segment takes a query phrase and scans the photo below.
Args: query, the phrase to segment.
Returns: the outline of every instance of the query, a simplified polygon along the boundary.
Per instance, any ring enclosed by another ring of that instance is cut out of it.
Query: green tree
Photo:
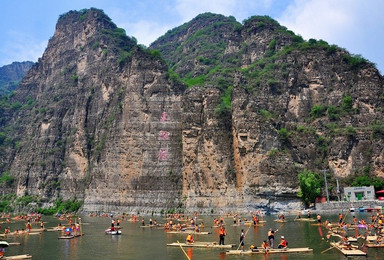
[[[324,116],[327,109],[324,105],[314,105],[312,109],[311,110],[310,114],[312,118],[313,119],[314,119]]]
[[[290,133],[289,132],[286,128],[281,128],[281,129],[277,131],[280,138],[283,143],[287,142],[289,138]]]
[[[299,188],[298,197],[299,197],[303,200],[304,204],[308,207],[311,203],[315,201],[316,197],[320,195],[321,193],[321,177],[316,173],[312,172],[308,170],[303,170],[305,171],[298,173],[299,184],[300,190]]]
[[[370,178],[366,175],[360,175],[359,177],[358,175],[352,183],[352,186],[357,187],[365,186],[369,186],[371,185],[371,181]]]
[[[13,183],[15,179],[14,176],[11,175],[9,171],[7,171],[3,172],[0,176],[0,184],[5,183],[5,185],[9,186]]]
[[[355,178],[351,184],[352,186],[357,187],[365,186],[369,186],[373,185],[376,191],[384,188],[384,180],[378,177],[374,177],[370,176],[367,174],[363,175],[360,175]]]
[[[345,96],[343,99],[343,103],[342,105],[344,110],[346,111],[350,111],[353,107],[353,101],[351,96]]]

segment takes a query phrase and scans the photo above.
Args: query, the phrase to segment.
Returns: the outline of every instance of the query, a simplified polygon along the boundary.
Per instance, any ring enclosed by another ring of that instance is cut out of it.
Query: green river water
[[[123,228],[121,236],[106,235],[104,231],[111,224],[111,219],[107,217],[93,217],[83,216],[83,229],[84,236],[67,240],[59,240],[60,232],[44,232],[39,235],[32,235],[14,238],[9,236],[7,242],[20,242],[21,246],[13,246],[6,248],[6,256],[22,254],[30,254],[35,259],[52,259],[56,260],[63,259],[146,259],[150,260],[175,259],[187,259],[180,247],[167,247],[166,244],[178,241],[184,241],[186,235],[180,234],[168,234],[162,229],[139,228],[140,222],[135,223],[124,221],[120,224]],[[322,254],[323,250],[330,248],[329,242],[326,238],[327,231],[323,228],[311,225],[311,223],[294,221],[294,216],[285,218],[289,221],[283,225],[273,221],[277,216],[267,216],[263,219],[267,221],[266,226],[256,227],[232,227],[232,218],[225,218],[227,234],[225,241],[226,244],[232,243],[238,245],[241,229],[248,231],[245,240],[246,249],[252,244],[259,246],[263,240],[267,240],[267,232],[269,228],[280,229],[276,234],[275,248],[283,234],[289,243],[289,247],[308,247],[313,248],[313,253],[269,255],[246,255],[240,256],[226,255],[225,250],[200,248],[185,248],[186,253],[194,260],[201,259],[223,259],[227,260],[236,259],[284,259],[346,259],[338,250],[332,249]],[[206,224],[204,231],[209,231],[213,234],[193,236],[196,241],[218,241],[218,230],[210,227],[213,223],[213,218],[219,216],[199,216],[198,218]],[[372,249],[362,248],[368,253],[368,257],[356,257],[348,259],[384,259],[384,248]],[[47,228],[56,226],[59,222],[55,217],[43,216]],[[26,222],[18,222],[8,225],[12,231],[23,228]],[[358,219],[364,218],[370,220],[370,213],[355,213]],[[331,216],[323,216],[323,220],[327,218],[334,222],[338,219],[336,214]],[[166,222],[161,216],[153,216],[159,223]],[[348,214],[346,222],[351,222],[352,214]],[[148,223],[149,216],[145,216],[146,223]],[[31,228],[37,228],[38,224],[34,224]],[[351,230],[349,234],[353,235],[355,231]],[[338,241],[337,237],[330,240]],[[2,224],[3,231],[6,224]]]

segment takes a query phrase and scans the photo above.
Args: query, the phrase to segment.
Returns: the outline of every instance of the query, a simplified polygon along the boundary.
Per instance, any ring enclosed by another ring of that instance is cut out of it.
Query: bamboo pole
[[[321,254],[325,252],[334,248],[336,247],[332,246],[331,247],[321,252]]]
[[[238,251],[241,245],[243,241],[244,243],[244,240],[248,232],[252,225],[250,226],[249,227],[244,235],[244,236],[243,240],[241,240],[237,249]]]
[[[345,220],[347,215],[348,215],[350,211],[347,209],[347,212],[344,216],[342,220],[342,222],[343,224]]]
[[[177,242],[185,255],[186,256],[188,260],[191,260],[187,253],[185,251],[182,247],[179,241],[177,239]]]
[[[279,226],[280,227],[276,229],[275,232],[279,232],[277,231],[285,224],[283,223]]]

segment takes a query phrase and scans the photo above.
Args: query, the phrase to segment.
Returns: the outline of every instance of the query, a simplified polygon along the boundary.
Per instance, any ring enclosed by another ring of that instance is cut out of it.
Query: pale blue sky
[[[240,22],[254,15],[268,15],[307,40],[311,38],[322,39],[331,44],[335,44],[348,50],[353,54],[359,54],[376,64],[383,75],[384,71],[384,53],[383,49],[384,35],[384,0],[209,0],[205,1],[187,0],[143,0],[139,1],[121,0],[0,0],[0,66],[6,65],[16,61],[36,61],[43,53],[47,45],[49,38],[53,36],[57,20],[60,15],[69,11],[93,7],[104,10],[117,26],[125,29],[128,35],[137,38],[138,42],[147,46],[168,30],[189,21],[200,13],[209,12],[233,16]]]

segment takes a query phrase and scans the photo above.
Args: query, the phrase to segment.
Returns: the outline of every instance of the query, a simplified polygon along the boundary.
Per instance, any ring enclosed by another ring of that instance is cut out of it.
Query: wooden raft
[[[31,235],[34,235],[41,234],[41,232],[28,232],[20,233],[22,232],[17,233],[13,232],[12,233],[4,234],[0,234],[0,237],[15,236]]]
[[[72,239],[76,237],[84,236],[86,234],[81,234],[77,235],[70,235],[68,236],[66,235],[58,237],[58,239]]]
[[[285,223],[288,221],[286,220],[276,219],[273,221],[280,223]]]
[[[264,223],[260,223],[254,224],[253,222],[251,223],[246,223],[243,225],[248,226],[256,226],[254,227],[259,226],[265,226],[265,224]]]
[[[220,245],[216,242],[203,242],[185,243],[181,243],[173,242],[175,243],[167,244],[167,246],[171,246],[180,247],[178,246],[186,247],[190,247],[207,248],[216,248],[229,249],[235,246],[235,244],[230,244]]]
[[[356,248],[348,249],[344,249],[343,246],[342,246],[335,242],[331,242],[330,244],[337,249],[343,254],[346,256],[364,256],[368,255],[364,252]]]
[[[211,232],[207,232],[203,231],[199,232],[194,231],[190,231],[186,230],[188,231],[169,231],[165,233],[170,234],[187,234],[191,233],[189,234],[202,235],[207,235],[213,233]]]
[[[372,243],[368,243],[365,245],[369,248],[384,248],[384,244],[376,244]]]
[[[151,225],[147,224],[149,225],[147,225],[142,226],[141,224],[140,228],[160,228],[160,229],[165,227],[163,226],[158,224],[156,225],[152,224],[154,225]]]
[[[300,221],[311,222],[315,222],[316,220],[317,219],[309,218],[297,218],[293,221]]]
[[[268,250],[268,254],[277,254],[293,253],[313,253],[313,249],[309,248],[286,248],[284,249],[270,249]],[[260,248],[258,251],[246,250],[245,251],[241,250],[230,250],[226,252],[226,254],[233,255],[253,254],[266,254],[265,250]]]
[[[1,259],[12,260],[18,260],[27,259],[31,259],[32,257],[31,255],[27,254],[23,255],[19,255],[11,256],[7,256]]]

